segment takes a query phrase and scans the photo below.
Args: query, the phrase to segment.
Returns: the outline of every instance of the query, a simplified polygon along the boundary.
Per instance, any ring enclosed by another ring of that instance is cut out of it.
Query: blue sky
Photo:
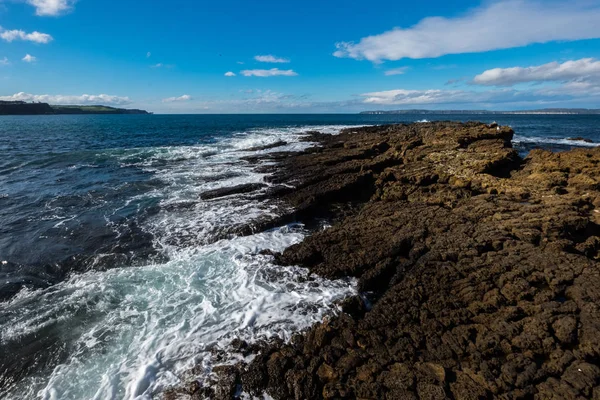
[[[0,0],[0,100],[16,99],[64,104],[101,104],[142,108],[161,113],[251,113],[352,112],[377,109],[526,109],[552,107],[600,107],[600,0],[575,0],[429,1],[425,2],[389,0],[354,1],[344,0],[285,2],[271,0],[218,2],[179,0],[164,1],[104,0]]]

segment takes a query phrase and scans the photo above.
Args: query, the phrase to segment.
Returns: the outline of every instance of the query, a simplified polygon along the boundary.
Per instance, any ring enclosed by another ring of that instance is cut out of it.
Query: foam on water
[[[223,241],[182,252],[166,264],[92,272],[77,276],[48,290],[21,294],[4,306],[9,315],[2,341],[11,341],[51,326],[62,339],[73,340],[70,346],[72,350],[66,362],[56,367],[46,382],[41,378],[31,380],[13,391],[23,398],[67,399],[90,398],[134,398],[149,395],[155,390],[177,383],[180,376],[198,362],[210,371],[210,350],[216,346],[223,348],[236,336],[250,341],[275,335],[285,338],[319,320],[327,312],[333,310],[332,301],[354,293],[354,284],[350,281],[327,281],[315,278],[303,282],[298,278],[307,278],[307,271],[299,268],[285,268],[273,266],[268,257],[255,254],[262,249],[280,250],[302,239],[303,231],[293,227],[285,227],[253,236]]]
[[[287,339],[295,332],[308,327],[337,309],[333,302],[355,293],[355,282],[351,280],[328,281],[312,276],[303,268],[274,266],[270,257],[258,254],[265,249],[280,251],[301,240],[307,232],[299,225],[287,226],[245,237],[236,237],[215,241],[220,230],[229,226],[246,223],[269,214],[275,215],[278,209],[270,201],[258,201],[248,194],[207,201],[200,199],[202,191],[245,183],[262,182],[265,176],[240,158],[250,154],[247,149],[284,141],[289,144],[260,152],[301,150],[310,144],[298,141],[307,129],[336,134],[343,126],[265,129],[241,133],[208,145],[138,149],[115,152],[124,167],[134,165],[145,170],[165,184],[142,196],[159,199],[160,210],[144,222],[143,229],[153,234],[155,243],[168,257],[168,262],[80,274],[44,290],[24,290],[0,307],[0,343],[4,347],[23,341],[36,341],[41,335],[52,346],[62,349],[65,354],[49,367],[0,390],[0,397],[13,398],[74,399],[150,398],[155,392],[180,382],[193,366],[201,366],[198,378],[205,378],[212,371],[214,349],[225,349],[234,337],[250,341],[276,336]],[[130,203],[139,204],[142,199],[131,197]],[[40,352],[36,357],[48,357]],[[229,362],[236,361],[232,353]]]
[[[535,137],[529,136],[515,135],[513,139],[513,143],[518,144],[525,144],[554,145],[574,147],[596,147],[600,146],[600,143],[592,142],[588,142],[581,140],[571,140],[564,138]]]
[[[123,165],[135,165],[145,169],[167,184],[150,194],[160,199],[161,212],[149,221],[147,229],[155,235],[157,246],[166,251],[177,251],[182,247],[210,243],[216,235],[230,227],[241,225],[257,219],[276,215],[277,205],[269,201],[248,200],[247,196],[221,198],[208,201],[201,201],[202,193],[211,190],[251,183],[263,183],[267,174],[256,172],[255,166],[240,159],[251,154],[290,151],[302,151],[312,144],[300,141],[308,130],[317,130],[324,133],[335,134],[348,126],[320,126],[308,127],[262,129],[237,133],[212,145],[171,147],[138,150],[122,156]],[[247,150],[267,146],[279,142],[286,142],[283,146],[251,152]],[[177,208],[176,214],[170,211]]]

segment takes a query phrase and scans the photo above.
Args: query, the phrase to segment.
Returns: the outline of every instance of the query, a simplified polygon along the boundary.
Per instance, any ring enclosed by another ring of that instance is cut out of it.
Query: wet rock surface
[[[272,182],[292,184],[295,188],[276,190],[272,194],[297,209],[297,219],[331,218],[333,227],[318,232],[274,257],[281,265],[302,265],[327,278],[356,277],[363,296],[346,300],[340,314],[294,337],[288,345],[278,342],[263,346],[251,363],[221,371],[209,395],[204,389],[179,393],[194,397],[232,398],[235,386],[256,397],[265,392],[277,399],[342,398],[381,399],[563,399],[600,398],[600,149],[581,149],[557,154],[535,149],[523,160],[511,146],[511,128],[473,123],[427,123],[349,129],[336,136],[311,134],[322,145],[292,157],[282,157]]]
[[[200,196],[203,200],[207,200],[219,198],[233,195],[250,193],[256,191],[260,190],[266,186],[265,184],[255,183],[249,183],[247,184],[243,184],[231,187],[220,188],[207,191],[200,194]]]

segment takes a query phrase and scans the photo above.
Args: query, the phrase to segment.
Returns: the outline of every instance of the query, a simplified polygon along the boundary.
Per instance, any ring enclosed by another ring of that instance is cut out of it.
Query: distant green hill
[[[76,105],[50,105],[46,103],[30,103],[19,101],[0,101],[0,115],[50,115],[79,114],[151,114],[145,110],[133,109],[125,109],[99,105],[84,106]]]
[[[100,105],[84,106],[71,105],[65,106],[52,105],[51,107],[54,109],[55,114],[149,114],[146,110],[133,109],[124,109],[105,106]]]

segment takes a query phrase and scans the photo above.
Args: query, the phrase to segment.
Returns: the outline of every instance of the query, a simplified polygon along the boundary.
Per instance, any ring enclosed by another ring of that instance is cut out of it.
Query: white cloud
[[[36,15],[41,16],[57,16],[62,14],[70,10],[75,2],[75,0],[27,0],[27,3],[35,7],[36,9]]]
[[[537,90],[537,93],[547,96],[568,96],[576,98],[581,98],[600,97],[600,80],[594,80],[583,81],[578,80],[567,82],[557,87],[550,87]],[[600,99],[597,99],[596,104],[600,101]]]
[[[496,86],[510,86],[521,83],[532,82],[565,81],[577,79],[583,79],[591,77],[600,77],[600,61],[591,58],[579,59],[581,60],[568,61],[563,63],[553,62],[538,66],[505,68],[496,68],[487,70],[473,79],[473,83],[481,85]]]
[[[284,76],[296,76],[298,75],[295,71],[291,70],[280,70],[277,68],[273,68],[265,71],[265,69],[245,70],[241,71],[241,74],[247,77],[253,76],[260,77]]]
[[[308,101],[308,95],[296,95],[286,94],[266,89],[248,89],[239,91],[237,96],[219,99],[207,100],[197,100],[190,102],[171,102],[162,104],[162,110],[154,108],[156,111],[182,113],[251,113],[302,112],[330,110],[326,106],[314,105],[315,103]]]
[[[521,91],[509,89],[482,91],[454,90],[429,89],[425,90],[414,90],[399,89],[394,90],[366,93],[362,95],[364,104],[413,106],[418,105],[455,104],[469,104],[480,108],[482,104],[491,105],[502,103],[522,103],[540,101],[549,101],[556,100],[557,94],[550,94],[527,90]]]
[[[11,42],[17,40],[29,41],[42,44],[46,44],[53,40],[52,36],[48,34],[42,33],[35,31],[31,33],[27,33],[22,30],[3,30],[0,26],[0,38],[8,42]]]
[[[471,101],[472,96],[468,96],[468,92],[458,90],[454,91],[433,89],[429,90],[414,90],[399,89],[367,93],[360,95],[364,98],[363,102],[368,104],[389,105],[404,105],[427,104],[444,103],[461,102],[467,100]]]
[[[233,77],[237,75],[233,72],[229,71],[230,72],[227,72],[223,75],[227,77]]]
[[[33,62],[37,61],[37,59],[36,57],[29,54],[26,54],[22,59],[22,61],[29,63],[33,63]]]
[[[282,58],[271,55],[258,55],[253,58],[257,61],[268,63],[288,63],[291,61],[288,59]]]
[[[152,54],[151,52],[147,52],[146,57],[146,58],[150,58]]]
[[[150,66],[152,68],[173,68],[176,66],[172,64],[168,64],[158,63]]]
[[[578,82],[570,82],[559,87],[546,88],[537,86],[518,90],[507,88],[482,90],[478,88],[471,90],[413,90],[401,89],[366,93],[357,97],[334,101],[324,101],[312,100],[310,95],[285,94],[269,90],[250,89],[240,90],[238,96],[219,99],[182,102],[163,103],[162,110],[154,108],[158,112],[193,113],[274,113],[355,112],[379,109],[407,109],[416,108],[439,109],[477,109],[510,110],[561,107],[581,107],[588,108],[600,103],[600,86]]]
[[[460,105],[468,105],[468,108],[477,108],[494,107],[499,104],[506,104],[527,106],[545,104],[558,104],[566,107],[568,103],[587,102],[591,104],[600,102],[600,82],[572,81],[554,87],[528,88],[518,90],[506,88],[480,91],[476,90],[448,90],[436,89],[416,90],[400,89],[366,93],[361,95],[363,104],[387,106],[447,105],[451,104]]]
[[[192,96],[186,94],[178,97],[171,97],[163,99],[162,102],[164,103],[183,102],[192,100]]]
[[[7,57],[3,57],[5,58],[0,59],[0,66],[5,66],[10,65],[10,63]]]
[[[407,71],[408,67],[401,67],[399,68],[398,68],[387,70],[383,73],[387,76],[399,75],[403,74]]]
[[[425,18],[415,25],[407,29],[397,28],[378,35],[362,38],[359,43],[347,42],[338,43],[334,56],[368,60],[376,62],[406,58],[418,59],[439,57],[448,54],[455,54],[479,52],[525,46],[534,43],[543,43],[560,40],[574,40],[596,38],[600,37],[600,3],[596,1],[578,0],[565,1],[508,0],[504,1],[489,2],[461,16],[452,18],[436,17]]]
[[[124,105],[129,104],[132,102],[130,98],[104,94],[94,95],[82,94],[84,95],[37,95],[22,92],[9,96],[0,96],[0,100],[7,101],[16,101],[43,102],[52,104],[73,105],[84,105],[88,104],[97,105]]]

